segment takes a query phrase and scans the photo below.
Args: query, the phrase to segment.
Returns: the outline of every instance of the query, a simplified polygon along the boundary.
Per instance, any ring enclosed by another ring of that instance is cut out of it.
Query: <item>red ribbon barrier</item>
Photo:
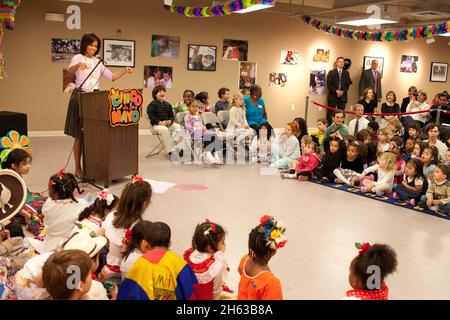
[[[375,116],[399,116],[417,114],[425,113],[429,113],[431,109],[427,109],[427,110],[408,112],[400,113],[364,113],[364,115],[377,117]],[[312,103],[320,107],[327,108],[325,109],[332,110],[339,110],[347,114],[355,114],[355,112],[354,111],[344,110],[339,109],[328,106],[312,101]],[[449,113],[449,111],[441,110],[441,113]]]

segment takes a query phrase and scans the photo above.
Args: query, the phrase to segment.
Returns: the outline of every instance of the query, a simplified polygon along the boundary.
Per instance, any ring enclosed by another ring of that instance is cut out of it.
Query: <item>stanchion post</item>
[[[440,105],[438,105],[437,113],[436,122],[437,125],[440,125],[440,121],[441,113],[442,109]]]
[[[308,116],[309,100],[309,96],[306,96],[305,103],[305,120],[307,124],[308,122]]]

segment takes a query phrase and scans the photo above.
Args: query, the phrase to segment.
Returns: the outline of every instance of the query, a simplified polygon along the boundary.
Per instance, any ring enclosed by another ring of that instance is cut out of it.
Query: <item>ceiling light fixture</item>
[[[388,14],[383,14],[379,17],[375,17],[372,15],[362,15],[356,16],[344,17],[337,19],[336,24],[344,25],[357,26],[368,26],[372,25],[391,24],[396,23],[400,20],[398,18]]]

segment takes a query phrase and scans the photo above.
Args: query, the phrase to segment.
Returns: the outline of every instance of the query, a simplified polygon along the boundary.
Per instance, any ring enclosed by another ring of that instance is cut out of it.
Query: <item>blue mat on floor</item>
[[[372,193],[365,193],[361,192],[359,188],[346,185],[339,184],[333,183],[320,183],[314,179],[310,179],[309,181],[314,183],[333,188],[339,190],[345,191],[353,194],[362,196],[368,198],[374,199],[380,201],[412,210],[431,215],[448,220],[450,220],[450,216],[446,215],[427,209],[420,208],[419,206],[414,207],[408,203],[407,203],[402,200],[396,200],[390,197],[386,196],[378,196]]]

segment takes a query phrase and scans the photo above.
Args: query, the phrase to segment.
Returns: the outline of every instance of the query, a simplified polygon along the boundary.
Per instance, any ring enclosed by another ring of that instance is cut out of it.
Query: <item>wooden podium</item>
[[[83,125],[83,167],[85,175],[89,180],[93,180],[97,183],[103,183],[105,187],[109,186],[112,180],[139,173],[138,172],[138,125],[132,125],[125,127],[112,127],[110,124],[110,112],[109,91],[99,91],[90,93],[81,93],[81,110]]]

